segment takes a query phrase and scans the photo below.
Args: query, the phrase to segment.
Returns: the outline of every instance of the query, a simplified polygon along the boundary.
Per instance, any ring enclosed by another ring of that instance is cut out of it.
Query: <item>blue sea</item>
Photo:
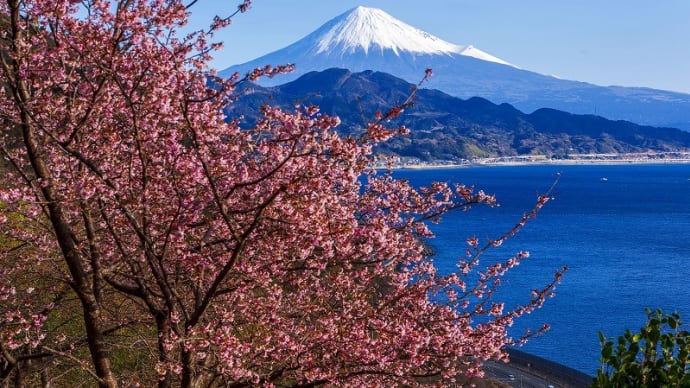
[[[434,260],[442,272],[452,271],[467,247],[465,238],[475,235],[482,240],[497,236],[509,229],[534,205],[537,195],[547,191],[560,173],[560,179],[552,195],[554,199],[512,239],[482,258],[482,264],[488,265],[498,260],[505,260],[521,250],[528,250],[531,256],[506,275],[498,298],[507,302],[506,307],[528,302],[531,289],[545,285],[551,280],[555,270],[566,264],[569,268],[553,299],[549,299],[543,308],[521,319],[512,329],[518,337],[526,327],[537,328],[546,322],[552,327],[545,335],[533,339],[520,349],[593,375],[599,366],[600,346],[597,333],[601,331],[608,337],[618,337],[627,328],[638,331],[646,320],[645,307],[679,312],[686,322],[690,322],[690,164],[666,165],[598,165],[487,167],[395,171],[394,176],[409,179],[414,185],[423,185],[435,181],[457,182],[473,185],[497,196],[500,207],[475,207],[466,212],[453,212],[432,228],[438,237],[430,241],[436,253]]]

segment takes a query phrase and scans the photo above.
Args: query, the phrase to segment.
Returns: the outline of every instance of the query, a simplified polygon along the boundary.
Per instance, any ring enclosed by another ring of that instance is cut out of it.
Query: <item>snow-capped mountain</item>
[[[453,96],[464,98],[479,96],[496,103],[510,103],[526,113],[545,107],[581,114],[596,114],[612,119],[621,119],[647,125],[668,126],[690,129],[690,95],[644,88],[604,87],[582,82],[565,80],[525,70],[471,45],[464,46],[448,42],[396,19],[380,9],[357,7],[332,19],[307,36],[288,46],[246,63],[230,67],[220,72],[220,76],[228,77],[235,72],[243,74],[258,67],[291,63],[297,67],[293,73],[261,81],[263,85],[276,85],[291,81],[306,73],[335,67],[348,69],[354,72],[369,70],[386,72],[414,83],[419,81],[428,67],[434,69],[434,76],[424,87],[439,89]]]
[[[399,56],[403,53],[409,53],[415,55],[452,55],[457,54],[508,65],[509,63],[471,46],[466,47],[447,42],[426,32],[413,27],[393,17],[380,9],[359,6],[333,19],[307,37],[307,41],[313,42],[314,46],[310,51],[317,55],[322,54],[333,56],[351,55],[361,51],[366,55],[382,54],[389,49]]]
[[[363,50],[366,55],[370,50],[391,50],[397,54],[405,51],[414,53],[427,54],[446,54],[459,53],[464,49],[460,46],[449,43],[406,24],[378,9],[364,7],[360,6],[330,21],[312,34],[316,54],[324,53],[349,54],[355,53],[359,50]]]
[[[296,71],[289,75],[279,77],[272,81],[264,81],[265,84],[283,83],[296,78],[306,72],[334,67],[341,67],[356,71],[375,69],[382,70],[398,75],[405,68],[418,79],[424,75],[425,66],[430,66],[440,59],[450,60],[461,56],[518,68],[508,62],[470,45],[464,46],[447,42],[431,34],[411,26],[393,17],[380,9],[359,6],[332,19],[304,38],[289,46],[241,65],[233,66],[220,72],[220,76],[228,76],[237,71],[241,73],[268,64],[280,64],[291,63],[296,64]]]

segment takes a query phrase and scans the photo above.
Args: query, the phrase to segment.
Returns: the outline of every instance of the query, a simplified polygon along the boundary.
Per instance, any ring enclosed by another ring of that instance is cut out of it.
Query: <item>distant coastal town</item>
[[[690,163],[690,152],[676,151],[674,152],[655,152],[633,153],[609,153],[571,154],[566,157],[556,158],[538,154],[494,157],[470,159],[424,161],[418,158],[402,157],[387,158],[378,162],[375,167],[380,168],[407,169],[448,168],[486,166],[509,166],[532,165],[566,165],[589,164],[665,164]]]

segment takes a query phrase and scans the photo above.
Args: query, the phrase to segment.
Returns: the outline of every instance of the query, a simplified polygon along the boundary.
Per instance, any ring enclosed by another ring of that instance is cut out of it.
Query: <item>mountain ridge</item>
[[[426,161],[471,159],[481,157],[495,157],[539,154],[558,159],[567,158],[569,154],[661,152],[690,150],[690,133],[676,129],[644,126],[621,120],[615,121],[592,115],[579,115],[547,108],[527,114],[507,103],[495,104],[483,98],[475,97],[464,100],[433,89],[419,89],[416,93],[413,107],[391,122],[390,126],[405,125],[411,130],[408,137],[397,137],[380,145],[376,151]],[[401,103],[408,97],[412,84],[387,73],[370,71],[355,73],[345,69],[332,68],[321,72],[311,72],[289,83],[272,87],[264,87],[250,83],[239,84],[237,91],[240,97],[228,110],[228,116],[245,118],[244,125],[252,125],[258,118],[258,108],[266,102],[291,110],[296,105],[318,105],[323,114],[336,115],[341,118],[340,133],[357,136],[362,132],[367,117],[372,117],[376,111],[385,111],[393,105]]]

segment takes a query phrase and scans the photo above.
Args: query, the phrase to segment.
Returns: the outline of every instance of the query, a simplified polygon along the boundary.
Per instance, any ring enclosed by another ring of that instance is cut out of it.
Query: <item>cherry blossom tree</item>
[[[171,0],[5,0],[0,4],[0,102],[2,170],[0,197],[0,380],[9,385],[69,384],[189,386],[273,386],[443,384],[461,374],[480,375],[483,360],[507,358],[504,346],[517,342],[506,333],[514,319],[537,308],[550,295],[562,272],[523,305],[509,308],[491,298],[504,273],[528,255],[524,252],[479,270],[481,254],[513,235],[550,197],[540,196],[534,209],[506,234],[482,243],[471,237],[456,274],[439,274],[422,241],[433,236],[427,225],[447,212],[477,204],[494,205],[495,198],[470,187],[437,183],[418,189],[388,173],[372,171],[372,146],[406,130],[385,125],[412,101],[375,116],[360,139],[337,135],[338,118],[320,114],[317,107],[303,106],[291,111],[262,106],[262,119],[250,129],[222,113],[234,101],[237,82],[289,71],[291,66],[269,67],[219,80],[206,64],[219,45],[212,42],[213,32],[230,24],[230,18],[215,18],[208,30],[179,35],[195,2]],[[251,3],[245,0],[234,13],[247,11]]]

